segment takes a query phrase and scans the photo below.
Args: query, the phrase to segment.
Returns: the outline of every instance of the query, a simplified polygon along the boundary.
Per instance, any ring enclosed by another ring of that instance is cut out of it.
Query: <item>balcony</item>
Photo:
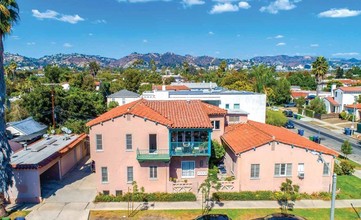
[[[169,162],[170,160],[169,150],[168,149],[164,149],[150,150],[149,149],[145,150],[141,150],[137,149],[137,160],[140,162],[152,161],[156,161]]]
[[[170,146],[171,150],[171,156],[210,156],[209,142],[171,142]]]

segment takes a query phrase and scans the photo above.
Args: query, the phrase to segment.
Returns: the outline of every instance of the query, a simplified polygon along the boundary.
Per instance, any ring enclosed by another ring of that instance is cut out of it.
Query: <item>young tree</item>
[[[344,74],[344,72],[343,68],[342,68],[338,66],[336,69],[336,76],[335,77],[336,79],[343,78]]]
[[[282,183],[280,188],[281,192],[281,193],[276,195],[276,196],[278,200],[281,204],[282,208],[282,210],[286,211],[289,206],[289,201],[293,201],[293,202],[298,198],[299,194],[299,187],[300,186],[291,184],[293,183],[291,179],[286,178],[286,181]]]
[[[19,18],[19,8],[17,2],[14,0],[0,0],[0,60],[0,149],[1,147],[0,156],[0,167],[1,165],[0,174],[0,218],[7,214],[6,213],[4,202],[5,202],[5,194],[10,186],[12,186],[13,182],[12,178],[13,176],[12,168],[10,163],[11,149],[7,139],[5,127],[5,98],[6,92],[4,74],[4,49],[3,40],[5,36],[10,33],[12,28],[13,24],[17,22]]]
[[[100,69],[100,67],[98,63],[95,61],[93,61],[89,63],[89,70],[93,77],[96,77],[97,74]]]
[[[225,150],[223,146],[216,140],[212,140],[211,149],[210,165],[211,168],[213,166],[220,162],[223,158],[225,154]]]
[[[310,100],[310,105],[308,107],[309,109],[314,111],[316,115],[317,114],[325,114],[326,112],[326,107],[324,102],[318,97],[316,97],[316,98],[311,101]]]
[[[312,64],[312,72],[315,76],[317,84],[317,88],[316,90],[317,96],[318,96],[320,89],[320,84],[322,80],[326,74],[328,70],[328,63],[326,59],[322,56],[318,57],[317,57],[315,61]]]
[[[348,158],[348,155],[351,154],[352,154],[352,146],[349,142],[348,140],[345,140],[341,147],[341,152],[346,156],[344,157]]]

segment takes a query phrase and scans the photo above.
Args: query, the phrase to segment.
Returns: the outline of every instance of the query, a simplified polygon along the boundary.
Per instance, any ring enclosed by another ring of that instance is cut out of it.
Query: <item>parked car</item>
[[[255,220],[305,220],[305,218],[293,215],[294,214],[280,213],[274,213],[262,218],[252,219]]]
[[[293,122],[289,120],[290,121],[286,121],[288,122],[284,125],[285,128],[290,129],[294,129],[294,127],[295,127]]]
[[[232,219],[227,216],[228,215],[222,214],[205,214],[207,215],[202,215],[197,217],[197,218],[194,219],[196,220],[230,220]]]
[[[289,109],[287,109],[283,111],[283,114],[287,117],[293,117],[293,111]]]
[[[296,107],[296,103],[288,103],[284,104],[285,109],[286,108],[291,107]]]

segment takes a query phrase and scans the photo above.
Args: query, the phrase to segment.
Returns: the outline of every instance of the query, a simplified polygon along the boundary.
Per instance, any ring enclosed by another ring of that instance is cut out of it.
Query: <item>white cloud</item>
[[[216,55],[220,54],[220,51],[215,51],[215,54],[218,54]]]
[[[207,33],[210,35],[214,35],[214,32],[210,31]]]
[[[143,42],[144,43],[148,43],[148,40],[147,39],[143,39],[142,43]]]
[[[20,37],[16,35],[12,35],[11,38],[15,40],[20,40],[21,38]]]
[[[37,44],[34,42],[28,42],[26,43],[28,46],[32,46]]]
[[[357,52],[339,52],[341,53],[335,53],[331,55],[333,56],[356,56],[361,55]]]
[[[94,24],[105,24],[108,22],[104,19],[99,19],[92,22]]]
[[[281,43],[277,43],[276,46],[285,46],[287,44],[283,42],[279,42]]]
[[[76,14],[77,15],[71,16],[73,15],[62,15],[58,20],[65,22],[72,23],[70,24],[75,24],[79,22],[80,21],[84,21],[84,19],[80,17],[80,16]]]
[[[198,5],[202,5],[205,4],[205,1],[201,0],[182,0],[182,3],[186,6]]]
[[[51,10],[47,10],[44,12],[42,12],[38,11],[40,10],[34,9],[32,11],[33,16],[39,19],[56,19],[59,14],[58,12]]]
[[[349,17],[357,16],[361,14],[361,11],[359,10],[350,10],[346,8],[341,8],[343,9],[331,9],[327,11],[322,12],[318,14],[318,17],[336,18],[340,18]]]
[[[310,47],[319,47],[319,44],[310,44]]]
[[[284,36],[282,35],[278,35],[273,38],[277,39],[284,38]]]
[[[239,10],[239,7],[236,5],[234,5],[230,3],[221,3],[214,5],[210,12],[210,14],[217,14],[227,12],[235,12]]]
[[[163,1],[167,2],[172,0],[117,0],[117,2],[122,3],[128,2],[131,3],[144,3],[158,1]]]
[[[238,7],[241,9],[248,9],[252,6],[247,2],[243,1],[238,3]]]
[[[69,23],[74,24],[78,23],[80,21],[84,21],[84,19],[78,15],[71,15],[59,14],[58,12],[51,10],[47,10],[44,12],[40,12],[39,10],[35,9],[32,10],[32,15],[37,18],[41,20],[46,19],[52,19]]]
[[[65,43],[64,42],[63,47],[68,48],[74,47],[73,46],[73,45],[69,43]]]
[[[270,3],[268,6],[264,6],[260,8],[260,11],[263,12],[267,12],[273,14],[277,14],[279,11],[284,10],[291,10],[295,8],[297,7],[295,6],[297,5],[293,4],[299,2],[299,0],[275,0],[275,1]]]

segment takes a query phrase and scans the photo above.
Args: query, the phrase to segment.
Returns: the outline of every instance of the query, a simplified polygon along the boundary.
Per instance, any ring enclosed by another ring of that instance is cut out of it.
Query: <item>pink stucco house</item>
[[[196,193],[201,183],[207,178],[208,170],[208,163],[211,151],[211,140],[215,139],[224,144],[227,153],[224,162],[226,167],[227,175],[236,177],[234,181],[221,181],[221,191],[268,190],[278,190],[282,182],[289,178],[299,185],[302,192],[308,192],[329,191],[331,182],[334,158],[338,154],[333,151],[285,129],[248,120],[241,115],[228,115],[227,111],[212,105],[195,100],[189,101],[153,101],[141,99],[115,108],[86,124],[90,127],[90,140],[91,156],[95,163],[96,168],[97,190],[101,193],[116,195],[125,193],[132,188],[132,182],[136,180],[138,187],[144,187],[146,192],[192,192]]]
[[[91,157],[95,162],[97,179],[98,183],[97,188],[98,192],[107,193],[115,195],[127,192],[133,181],[136,181],[139,187],[144,187],[146,192],[184,192],[188,191],[197,192],[199,185],[206,179],[208,172],[208,162],[210,155],[211,139],[219,140],[224,131],[226,115],[227,111],[209,104],[198,101],[149,101],[143,99],[115,108],[86,124],[90,127],[90,135]]]
[[[336,152],[326,147],[309,140],[290,131],[284,128],[252,121],[227,127],[226,131],[221,138],[226,150],[226,154],[224,162],[227,169],[228,174],[235,176],[234,187],[235,191],[277,190],[286,178],[290,179],[296,184],[300,186],[300,191],[308,193],[319,192],[327,192],[331,191],[332,176],[335,156],[337,156]]]

